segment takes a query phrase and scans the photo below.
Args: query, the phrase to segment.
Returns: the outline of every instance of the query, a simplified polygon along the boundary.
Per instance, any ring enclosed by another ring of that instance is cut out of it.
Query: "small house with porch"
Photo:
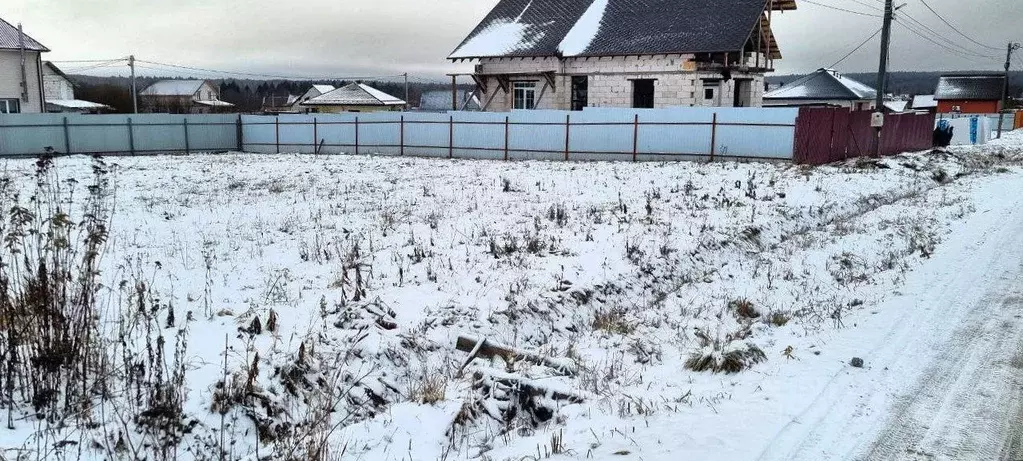
[[[500,0],[496,6],[447,58],[455,62],[477,62],[471,75],[484,111],[501,111],[535,109],[581,110],[586,107],[652,108],[694,106],[762,106],[765,72],[772,72],[774,61],[783,57],[771,28],[772,13],[796,9],[796,0]]]
[[[303,102],[298,103],[310,113],[372,112],[387,111],[400,111],[407,105],[405,101],[362,83],[352,83]]]
[[[139,94],[139,102],[140,108],[143,112],[168,113],[190,113],[195,114],[224,112],[232,110],[234,105],[219,99],[219,90],[217,86],[207,80],[192,80],[170,79],[159,81],[149,86]]]

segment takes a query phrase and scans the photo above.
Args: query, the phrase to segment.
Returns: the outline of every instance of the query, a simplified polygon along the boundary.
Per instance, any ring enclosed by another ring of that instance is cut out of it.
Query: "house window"
[[[573,76],[571,80],[571,110],[575,111],[579,111],[588,106],[588,76]]]
[[[0,99],[0,113],[9,114],[20,113],[20,99]]]
[[[717,80],[703,80],[703,99],[704,105],[709,105],[713,106],[718,104],[718,99],[720,95],[721,86],[721,82]]]
[[[535,102],[536,82],[515,82],[513,88],[513,93],[514,103],[513,108],[518,109],[531,110],[535,108]]]
[[[638,79],[633,81],[633,108],[654,108],[654,84],[655,80],[651,79]]]

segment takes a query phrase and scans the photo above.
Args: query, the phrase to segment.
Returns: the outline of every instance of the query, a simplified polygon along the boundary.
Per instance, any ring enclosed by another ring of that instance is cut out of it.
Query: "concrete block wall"
[[[685,71],[685,63],[693,59],[692,55],[579,58],[561,60],[557,58],[485,59],[481,61],[482,74],[512,74],[510,81],[533,81],[537,83],[538,109],[568,110],[571,106],[571,76],[588,75],[588,104],[592,107],[631,107],[633,102],[632,81],[638,79],[654,79],[654,102],[656,108],[687,106],[732,106],[734,91],[734,80],[721,83],[719,95],[713,100],[704,100],[703,79],[722,79],[721,73]],[[512,110],[514,96],[501,91],[494,76],[488,79],[488,92],[481,100],[485,103],[494,96],[487,110],[498,112]],[[763,76],[758,74],[745,75],[733,73],[733,78],[753,78],[750,99],[753,106],[763,105]],[[556,72],[556,88],[546,87],[540,97],[541,88],[545,87],[544,72]]]

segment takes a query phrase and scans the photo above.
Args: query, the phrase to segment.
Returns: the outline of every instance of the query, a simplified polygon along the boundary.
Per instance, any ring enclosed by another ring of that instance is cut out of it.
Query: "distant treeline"
[[[264,98],[272,96],[279,99],[292,95],[300,96],[315,84],[327,84],[338,87],[354,82],[343,80],[305,81],[283,80],[219,79],[207,79],[220,86],[221,100],[234,104],[239,112],[257,112],[261,109]],[[132,101],[130,93],[130,79],[126,77],[101,77],[78,75],[69,76],[75,83],[76,98],[106,104],[116,109],[118,113],[132,113]],[[451,91],[450,83],[409,82],[409,102],[416,106],[423,92],[437,90]],[[362,81],[365,83],[393,96],[405,99],[405,82],[379,81]],[[136,84],[139,92],[153,83],[164,78],[138,77]],[[472,88],[467,85],[459,85],[463,90]]]
[[[961,73],[959,72],[891,72],[887,83],[888,93],[907,95],[928,94],[934,94],[940,75],[948,73]],[[1023,72],[1010,72],[1010,95],[1017,98],[1023,97]],[[877,73],[843,73],[843,75],[875,88],[877,80]],[[785,84],[793,81],[805,75],[779,75],[767,77],[767,81],[772,84]],[[988,73],[993,71],[977,71]]]

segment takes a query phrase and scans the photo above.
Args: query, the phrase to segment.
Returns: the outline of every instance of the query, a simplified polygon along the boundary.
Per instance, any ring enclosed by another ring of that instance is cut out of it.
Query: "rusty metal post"
[[[504,126],[504,159],[506,162],[509,158],[509,133],[510,117],[506,115]]]
[[[405,131],[405,127],[404,114],[400,118],[400,137],[399,141],[400,155],[404,156],[404,147]]]
[[[449,158],[453,158],[454,138],[454,125],[453,116],[449,116]]]
[[[355,132],[355,154],[358,155],[359,153],[359,117],[355,116],[354,124]]]
[[[633,141],[632,158],[634,162],[638,160],[638,145],[639,123],[639,114],[637,113],[634,118],[633,135]]]
[[[570,114],[566,114],[565,131],[565,144],[564,157],[565,161],[569,161],[570,137]]]
[[[712,120],[711,146],[710,149],[710,162],[713,162],[716,151],[716,141],[717,119],[717,114],[716,111],[713,115]]]
[[[318,128],[318,124],[317,117],[314,116],[313,123],[313,131],[314,143],[313,141],[314,154],[319,154],[319,145]]]
[[[280,155],[280,121],[278,115],[275,119],[275,139],[276,153]]]

